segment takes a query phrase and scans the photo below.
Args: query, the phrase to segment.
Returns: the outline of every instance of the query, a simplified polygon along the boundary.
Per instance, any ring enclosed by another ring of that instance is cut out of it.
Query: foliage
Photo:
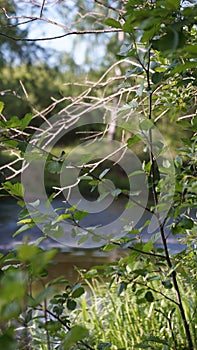
[[[109,162],[104,164],[113,152],[108,141],[107,147],[109,153],[107,158],[103,147],[102,159],[97,159],[91,164],[91,154],[74,154],[76,163],[72,164],[64,151],[57,155],[43,146],[46,137],[48,143],[54,136],[49,126],[49,133],[44,129],[35,137],[27,130],[33,126],[33,117],[27,114],[20,119],[16,117],[9,119],[2,114],[0,143],[3,148],[14,151],[20,163],[23,159],[22,167],[17,171],[8,163],[7,170],[14,172],[2,181],[2,195],[9,194],[16,198],[22,209],[19,215],[19,228],[15,235],[29,229],[34,225],[42,225],[43,236],[33,246],[25,242],[16,249],[16,255],[1,256],[2,266],[0,311],[2,322],[8,322],[8,327],[3,325],[0,341],[2,346],[12,349],[18,338],[18,348],[22,348],[23,336],[17,332],[16,323],[22,319],[25,333],[24,343],[32,335],[32,349],[134,349],[139,348],[170,350],[184,349],[194,350],[196,345],[196,231],[196,153],[197,149],[196,118],[196,26],[197,4],[187,6],[181,1],[127,1],[122,12],[114,10],[114,15],[106,19],[106,25],[121,30],[125,36],[125,41],[119,52],[120,62],[110,67],[97,83],[89,84],[84,92],[75,98],[61,110],[71,118],[61,119],[61,113],[56,121],[56,134],[74,123],[78,127],[77,122],[83,115],[83,108],[90,108],[92,121],[97,118],[95,107],[98,103],[110,107],[112,103],[118,105],[118,118],[122,120],[121,142],[126,150],[147,140],[141,169],[128,174],[132,178],[144,174],[149,198],[146,209],[141,201],[141,189],[110,187],[108,176],[111,170]],[[24,174],[26,167],[31,166],[34,160],[39,164],[44,160],[47,171],[57,175],[63,171],[64,167],[71,168],[71,174],[67,172],[68,185],[54,188],[54,192],[45,204],[46,210],[55,196],[62,194],[65,188],[71,189],[82,181],[87,181],[90,191],[100,190],[102,199],[111,194],[115,201],[121,196],[131,199],[130,205],[134,207],[139,204],[157,219],[156,231],[148,241],[144,243],[142,233],[145,226],[152,226],[149,220],[140,228],[133,228],[129,220],[125,225],[123,238],[114,238],[112,231],[109,236],[98,235],[97,226],[88,227],[82,223],[89,213],[78,205],[57,208],[52,212],[39,210],[40,200],[36,197],[36,201],[26,202],[23,187],[20,183],[13,183],[9,180],[20,173]],[[42,239],[51,234],[59,240],[63,234],[63,225],[69,221],[73,226],[71,237],[83,246],[91,237],[93,243],[106,243],[104,250],[109,251],[117,247],[127,250],[127,255],[116,262],[102,266],[98,266],[81,276],[83,282],[70,285],[62,278],[46,283],[43,291],[34,296],[32,292],[32,281],[42,278],[46,273],[46,268],[57,251],[42,251],[38,246]],[[154,139],[154,132],[162,119],[175,120],[177,129],[187,128],[191,136],[183,138],[181,147],[173,161],[162,156],[167,149],[161,139]],[[170,234],[176,237],[185,245],[180,253],[171,256],[168,245],[168,238]],[[84,280],[88,285],[92,293],[90,300],[84,298]],[[74,184],[69,182],[73,175],[75,167],[82,169]],[[96,138],[104,142],[108,129],[96,134]],[[96,281],[90,282],[92,278],[102,278],[102,284],[98,287]],[[63,283],[63,292],[54,289],[54,285]],[[86,129],[86,138],[94,143],[94,139]],[[116,75],[118,65],[121,65],[121,74]],[[173,176],[175,186],[168,186]],[[134,124],[134,115],[138,117],[138,124]],[[16,264],[10,264],[10,259],[16,259]],[[135,134],[130,125],[134,125]],[[175,166],[175,172],[170,171]],[[3,102],[1,108],[3,113]]]
[[[102,275],[102,270],[105,269],[105,276],[111,277],[108,285],[103,281],[93,280],[93,287],[90,283],[89,286],[93,294],[88,301],[83,300],[81,309],[76,310],[76,317],[82,319],[84,323],[92,332],[98,348],[100,343],[108,344],[109,349],[133,349],[137,348],[166,349],[187,348],[185,340],[180,338],[182,327],[175,300],[175,296],[172,291],[173,287],[168,277],[164,260],[157,259],[157,263],[151,261],[151,256],[149,259],[142,257],[136,262],[133,258],[133,253],[131,253],[117,263],[110,264],[105,266],[96,266],[85,275],[86,278],[94,278]],[[193,314],[194,303],[192,306],[186,297],[184,301],[188,318],[195,335],[195,318]],[[191,279],[183,282],[184,286],[188,293],[189,297],[195,302],[195,280],[194,275]],[[177,268],[177,274],[181,281],[187,273],[188,264],[183,270]],[[179,262],[180,257],[176,256],[175,261]],[[159,266],[163,273],[159,272]]]
[[[28,65],[24,64],[10,67],[8,65],[2,68],[1,73],[2,82],[1,83],[1,101],[5,103],[4,113],[10,118],[15,116],[15,111],[20,109],[20,115],[21,117],[28,113],[37,113],[47,109],[53,101],[59,101],[65,96],[70,96],[70,92],[73,97],[78,95],[81,91],[80,87],[73,85],[74,81],[73,71],[63,73],[56,67],[49,67],[48,65],[40,63],[41,64]],[[66,102],[64,99],[62,103],[54,104],[53,113],[62,109]],[[83,77],[79,78],[83,80]]]
[[[48,273],[47,268],[52,261],[57,251],[53,249],[49,251],[42,251],[42,249],[32,245],[27,242],[17,248],[16,254],[9,253],[5,256],[1,256],[1,290],[0,294],[1,298],[0,309],[1,321],[0,344],[2,348],[11,349],[26,349],[26,347],[33,349],[38,349],[45,348],[45,343],[49,342],[50,346],[58,341],[61,345],[61,349],[70,349],[71,345],[81,340],[88,335],[87,329],[83,326],[78,325],[70,326],[70,319],[69,312],[75,309],[77,304],[76,300],[84,293],[84,289],[79,282],[71,287],[65,278],[60,276],[55,280],[44,283],[44,279]],[[35,283],[42,282],[43,286],[40,290],[35,290]],[[57,294],[61,285],[66,291],[61,294]],[[67,312],[63,314],[66,306]],[[51,343],[50,337],[54,338]],[[30,341],[33,346],[28,345]],[[41,337],[41,332],[45,333]],[[49,305],[47,299],[50,299]]]

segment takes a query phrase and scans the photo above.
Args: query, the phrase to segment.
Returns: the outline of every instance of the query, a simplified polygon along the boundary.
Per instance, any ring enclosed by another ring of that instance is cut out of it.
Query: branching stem
[[[190,330],[189,325],[187,321],[180,291],[177,280],[176,271],[172,271],[171,276],[176,296],[177,300],[177,304],[181,317],[185,331],[186,337],[187,337],[188,347],[189,350],[194,350],[193,343]],[[158,195],[155,180],[156,180],[155,165],[156,161],[153,154],[153,142],[152,127],[149,130],[149,148],[151,167],[150,173],[151,183],[151,188],[155,206],[156,207],[158,203]],[[152,101],[153,93],[151,87],[150,67],[151,59],[151,46],[149,42],[147,67],[145,70],[147,82],[149,98],[149,112],[148,117],[150,121],[153,121],[153,116],[152,114],[153,110],[152,105]],[[164,225],[161,221],[159,214],[156,208],[155,212],[159,225],[162,243],[164,248],[164,252],[169,269],[173,267],[171,259],[168,248],[167,241],[164,230]]]

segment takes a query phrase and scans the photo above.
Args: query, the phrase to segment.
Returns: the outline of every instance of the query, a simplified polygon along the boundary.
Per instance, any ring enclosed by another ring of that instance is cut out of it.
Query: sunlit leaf
[[[134,135],[134,136],[128,139],[127,142],[128,147],[140,141],[141,139],[142,138],[138,135]]]
[[[28,113],[29,114],[26,114],[24,118],[21,119],[21,122],[20,129],[23,130],[28,126],[32,118],[32,114]]]
[[[4,108],[4,104],[5,105],[1,100],[0,102],[0,112],[1,114]]]
[[[77,210],[74,214],[74,219],[77,221],[79,221],[86,217],[88,214],[88,212],[87,211]]]
[[[13,184],[9,181],[7,181],[3,184],[3,188],[11,194],[11,195],[16,196],[23,197],[24,195],[24,189],[22,184],[21,183],[17,183]]]
[[[154,242],[151,241],[147,242],[145,245],[144,243],[143,250],[145,252],[150,252],[153,248],[153,243]]]

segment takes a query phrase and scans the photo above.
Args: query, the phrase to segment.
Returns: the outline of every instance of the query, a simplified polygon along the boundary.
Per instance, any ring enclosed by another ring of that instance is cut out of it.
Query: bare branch
[[[13,24],[4,25],[0,25],[0,28],[11,28],[26,24],[30,23],[37,20],[38,19],[32,18],[34,19],[30,19],[26,21],[20,22]]]
[[[122,30],[120,29],[104,29],[102,30],[90,30],[74,31],[64,34],[51,37],[43,38],[25,38],[13,37],[9,35],[3,34],[5,33],[0,33],[0,36],[2,36],[15,41],[33,42],[40,41],[47,41],[59,39],[65,37],[72,35],[79,35],[96,34],[94,35],[109,33],[113,33],[122,32]]]
[[[44,9],[45,4],[45,0],[43,0],[41,7],[40,14],[40,18],[42,18],[42,14]]]

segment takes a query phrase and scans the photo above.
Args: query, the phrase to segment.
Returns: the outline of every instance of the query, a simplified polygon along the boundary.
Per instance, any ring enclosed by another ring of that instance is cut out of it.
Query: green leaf
[[[134,135],[134,136],[128,139],[127,141],[127,145],[128,147],[140,141],[141,139],[142,138],[138,135]]]
[[[127,71],[125,77],[128,78],[133,74],[136,76],[137,75],[139,75],[143,73],[143,68],[140,66],[141,67],[137,66],[135,67],[131,70]],[[135,100],[135,109],[138,105],[138,104]],[[130,101],[129,106],[131,103]]]
[[[166,0],[165,3],[165,8],[170,9],[179,9],[180,5],[180,0]]]
[[[180,46],[182,46],[182,42],[183,40],[181,34],[173,28],[169,28],[166,34],[159,39],[155,40],[152,41],[152,45],[153,49],[155,49],[159,51],[164,51],[175,50]]]
[[[79,166],[89,163],[92,159],[93,157],[92,153],[88,154],[84,154],[81,156],[81,160],[79,162],[78,161],[76,165]]]
[[[29,299],[29,306],[35,307],[40,304],[43,303],[44,300],[47,299],[53,295],[56,290],[54,287],[50,286],[51,287],[48,287],[41,292],[37,295],[36,296],[34,299]]]
[[[21,152],[25,152],[28,145],[28,142],[22,141],[20,143],[19,141],[17,147]],[[29,146],[30,148],[30,145]]]
[[[167,281],[162,281],[163,286],[167,289],[171,289],[173,286],[171,282],[171,280],[165,280]]]
[[[12,236],[15,237],[21,233],[28,230],[34,226],[35,226],[35,222],[33,225],[33,223],[31,224],[26,224],[22,226],[16,231],[14,232]]]
[[[66,213],[69,212],[67,213],[71,212],[72,213],[76,211],[77,207],[75,204],[74,206],[72,206],[66,209]]]
[[[77,242],[78,244],[79,245],[80,245],[88,240],[89,236],[89,234],[88,233],[84,233],[82,237],[80,239],[79,238]]]
[[[151,337],[146,338],[146,342],[147,341],[155,342],[160,344],[169,345],[166,341],[158,337],[154,336],[149,336]]]
[[[17,225],[25,224],[29,224],[33,222],[33,219],[29,218],[25,218],[27,219],[23,219],[17,222]]]
[[[50,224],[46,223],[48,224],[44,225],[43,232],[48,235],[49,235],[53,238],[60,238],[64,235],[64,231],[62,226],[60,225],[55,224],[55,225]]]
[[[13,117],[9,120],[5,122],[4,123],[4,127],[7,128],[19,128],[20,130],[24,130],[30,122],[32,118],[32,115],[30,114],[26,114],[24,118],[20,119],[16,116]]]
[[[18,142],[19,141],[11,140],[2,140],[1,142],[7,147],[13,148],[17,148]]]
[[[106,343],[99,343],[98,347],[96,348],[99,350],[111,349],[112,343],[110,342],[111,343],[108,342]]]
[[[185,72],[188,69],[197,68],[197,62],[189,61],[188,62],[181,64],[176,65],[172,70],[171,72],[172,74]]]
[[[144,88],[144,80],[142,80],[139,87],[136,92],[137,96],[142,97]]]
[[[48,209],[55,195],[55,192],[53,192],[47,200],[45,205],[47,209]]]
[[[47,164],[46,168],[50,173],[55,174],[59,174],[61,172],[62,164],[61,162],[57,161],[51,161]]]
[[[6,274],[2,277],[1,282],[0,297],[1,301],[6,298],[6,300],[8,303],[13,300],[16,299],[23,297],[25,292],[25,284],[27,279],[26,276],[25,272],[14,269],[15,270],[8,270]]]
[[[120,49],[119,53],[117,53],[121,56],[129,56],[129,54],[132,50],[133,46],[132,44],[127,45],[129,44],[123,44]]]
[[[39,248],[35,246],[31,245],[23,244],[25,245],[18,246],[17,249],[18,254],[17,254],[19,259],[23,261],[30,261],[35,257],[36,257],[39,251]]]
[[[192,55],[196,58],[197,52],[197,45],[193,44],[195,45],[185,45],[184,50],[186,53],[190,53]]]
[[[67,307],[70,311],[75,310],[75,309],[77,305],[76,301],[71,299],[68,299],[67,302]]]
[[[40,200],[38,199],[33,202],[29,202],[28,204],[32,207],[35,208],[39,206],[40,204]]]
[[[129,20],[126,20],[122,27],[124,31],[124,32],[131,33],[133,32],[133,27],[131,23],[130,18],[127,19]]]
[[[0,102],[0,112],[1,114],[3,110],[5,105],[1,100]]]
[[[83,180],[89,181],[93,180],[93,177],[88,175],[81,175],[83,176],[79,176],[78,179]]]
[[[147,291],[149,292],[146,292],[145,297],[148,302],[153,302],[154,301],[154,297],[151,291]]]
[[[16,116],[13,117],[9,120],[5,122],[5,127],[9,128],[13,128],[18,127],[22,124],[21,123],[20,119]]]
[[[85,291],[83,287],[80,287],[76,289],[72,292],[72,297],[75,298],[79,298],[83,293],[84,295]]]
[[[77,344],[75,343],[84,339],[84,338],[88,336],[89,333],[87,329],[86,328],[79,325],[75,325],[75,326],[71,328],[69,332],[65,335],[63,343],[61,345],[61,349],[66,350],[70,350],[72,345]]]
[[[150,252],[153,248],[153,242],[150,241],[146,243],[143,247],[143,251],[146,252]]]
[[[28,115],[27,113],[23,119],[21,119],[21,122],[20,129],[23,130],[27,127],[32,119],[32,114],[28,113]]]
[[[181,156],[180,155],[176,155],[174,162],[175,162],[176,167],[179,167],[183,165],[183,160]]]
[[[15,338],[10,336],[10,334],[6,334],[6,332],[4,332],[0,337],[0,347],[1,349],[12,350],[16,350],[16,340]]]
[[[72,219],[72,214],[64,213],[66,214],[63,214],[59,215],[57,219],[53,220],[51,224],[53,225],[61,221],[65,220]]]
[[[160,83],[163,79],[163,73],[155,72],[156,73],[153,73],[152,77],[152,81],[155,85],[156,84]]]
[[[123,291],[126,290],[127,286],[127,283],[123,281],[118,285],[117,291],[117,295],[120,296]]]
[[[121,28],[122,27],[120,23],[121,22],[119,22],[113,18],[107,18],[107,20],[105,20],[105,24],[112,27],[117,28]]]
[[[150,130],[150,129],[155,127],[152,121],[148,119],[143,120],[140,124],[140,129],[146,131]]]
[[[164,340],[158,337],[153,336],[149,336],[151,337],[146,338],[144,342],[145,343],[140,343],[136,345],[135,344],[135,348],[144,349],[150,349],[150,344],[147,344],[147,342],[155,342],[161,344],[168,345],[166,346],[170,345]],[[151,348],[152,350],[152,347]]]
[[[147,277],[147,281],[154,281],[161,280],[161,276],[155,275],[153,276]]]
[[[103,249],[103,251],[106,251],[107,252],[112,250],[118,247],[114,244],[113,243],[109,243],[108,245],[107,243]]]
[[[24,195],[24,189],[22,184],[21,183],[17,183],[13,184],[9,181],[7,181],[3,184],[3,188],[12,195],[15,196],[23,197]]]
[[[194,221],[192,219],[185,216],[183,217],[178,221],[180,222],[173,223],[172,226],[172,233],[173,235],[180,234],[185,234],[186,232],[186,230],[190,230],[192,229],[194,225]]]
[[[136,175],[140,175],[144,174],[144,171],[142,170],[137,170],[135,171],[130,174],[129,173],[129,177],[136,176]]]
[[[172,272],[174,272],[181,264],[181,262],[180,262],[176,264],[171,267],[168,272],[166,276],[169,277],[171,276]]]
[[[120,109],[120,111],[122,111],[134,109],[138,107],[138,102],[134,100],[132,102],[124,104]]]
[[[68,280],[63,277],[65,276],[60,276],[54,279],[48,283],[49,287],[50,285],[61,284],[67,284],[70,282]]]
[[[97,236],[99,235],[94,235],[94,232],[92,232],[92,237],[91,237],[93,242],[100,242],[102,238],[102,237]],[[112,234],[107,238],[111,239],[109,238],[114,238],[114,235]]]
[[[86,217],[88,214],[88,212],[79,210],[75,212],[74,215],[74,219],[77,221],[79,221]]]

